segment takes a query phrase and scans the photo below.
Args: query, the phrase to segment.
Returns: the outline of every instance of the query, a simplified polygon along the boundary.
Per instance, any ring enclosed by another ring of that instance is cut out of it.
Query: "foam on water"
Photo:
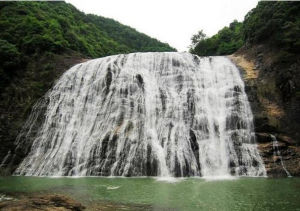
[[[219,181],[228,180],[234,180],[238,179],[238,177],[229,175],[226,175],[222,176],[206,176],[202,178],[206,180],[204,181],[216,181],[221,180]]]
[[[155,180],[160,182],[173,183],[180,182],[184,180],[184,178],[180,177],[182,178],[170,177],[155,177]]]

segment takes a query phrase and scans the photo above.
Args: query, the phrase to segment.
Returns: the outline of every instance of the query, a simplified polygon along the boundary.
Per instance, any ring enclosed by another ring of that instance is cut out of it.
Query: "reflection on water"
[[[0,177],[0,193],[30,192],[39,193],[58,193],[68,195],[86,205],[91,206],[98,203],[130,204],[138,210],[145,208],[153,210],[257,210],[300,210],[300,178],[275,179],[259,178],[242,178],[231,180],[207,180],[199,178],[176,179],[170,180],[166,178],[111,178],[91,177],[69,178],[63,177],[59,178],[39,177]]]

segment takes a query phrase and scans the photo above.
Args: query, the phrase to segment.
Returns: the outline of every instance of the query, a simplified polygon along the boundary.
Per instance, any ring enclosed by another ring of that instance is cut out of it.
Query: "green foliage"
[[[5,84],[7,84],[11,76],[14,72],[19,66],[21,62],[21,55],[16,46],[12,44],[5,40],[0,39],[0,90],[4,88]]]
[[[205,39],[206,38],[206,34],[202,31],[204,30],[200,30],[199,32],[198,30],[198,33],[192,36],[191,40],[192,44],[192,46],[196,45],[197,43]]]
[[[290,61],[294,54],[295,55],[299,54],[300,50],[300,4],[297,2],[277,1],[273,2],[264,1],[260,1],[255,9],[253,9],[246,15],[243,23],[235,21],[231,23],[229,27],[225,27],[212,37],[201,40],[189,50],[192,52],[201,56],[220,55],[232,54],[233,53],[246,43],[253,45],[262,43],[281,50],[280,54],[288,55]],[[287,57],[283,58],[286,62]]]
[[[86,15],[71,5],[63,2],[1,2],[0,25],[0,38],[5,39],[16,46],[27,54],[33,54],[48,51],[57,53],[61,53],[68,49],[78,51],[86,56],[95,58],[115,54],[142,51],[151,47],[153,51],[176,51],[168,45],[139,32],[129,27],[123,25],[113,20],[93,15]]]
[[[105,29],[105,35],[106,35],[114,39],[116,42],[124,44],[123,49],[125,51],[130,51],[128,52],[137,51],[143,52],[152,51],[175,51],[175,49],[170,47],[167,43],[160,43],[157,39],[150,38],[146,35],[138,32],[134,29],[130,27],[123,25],[116,21],[112,19],[97,16],[93,15],[88,15],[87,17],[89,21],[101,29]]]
[[[230,54],[234,52],[242,46],[243,44],[241,33],[242,23],[239,22],[235,20],[235,21],[231,23],[229,27],[225,27],[222,29],[215,35],[210,38],[207,38],[202,36],[200,40],[194,39],[198,35],[193,35],[192,40],[192,45],[193,47],[189,50],[193,53],[197,54],[201,56],[221,55],[225,55]]]
[[[0,61],[1,65],[4,70],[11,70],[14,68],[18,67],[18,66],[20,63],[20,53],[15,45],[12,44],[5,40],[0,39]]]
[[[296,54],[300,52],[300,4],[297,2],[283,2],[280,1],[276,2],[259,2],[256,8],[250,11],[245,17],[243,29],[243,37],[245,42],[252,44],[267,43],[273,46],[280,48],[285,51]]]
[[[28,68],[28,64],[36,61],[41,57],[45,55],[52,54],[61,55],[71,51],[74,51],[86,58],[94,58],[123,53],[146,51],[176,51],[167,44],[161,42],[113,20],[93,15],[87,15],[79,11],[70,4],[63,2],[0,2],[0,81],[1,79],[0,91],[15,77],[19,77]],[[23,66],[19,67],[22,59]],[[53,70],[46,70],[51,72]]]

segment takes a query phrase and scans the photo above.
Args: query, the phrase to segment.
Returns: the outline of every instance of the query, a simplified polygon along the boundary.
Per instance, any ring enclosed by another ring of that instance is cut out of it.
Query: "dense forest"
[[[0,7],[1,11],[0,16],[0,42],[1,68],[0,79],[11,78],[19,68],[24,69],[24,62],[26,64],[36,56],[39,57],[44,54],[60,54],[69,50],[75,51],[81,54],[85,57],[95,58],[114,54],[147,51],[175,51],[175,49],[170,47],[168,44],[162,43],[143,34],[127,26],[125,26],[113,20],[93,15],[86,15],[71,5],[63,2],[1,2]],[[1,82],[2,86],[7,83]]]
[[[86,15],[78,10],[73,6],[64,2],[0,2],[0,114],[0,138],[2,146],[0,150],[0,160],[7,148],[10,148],[16,136],[20,130],[34,103],[49,90],[57,78],[66,70],[71,66],[87,59],[96,58],[115,54],[137,52],[154,51],[177,51],[168,45],[137,31],[130,27],[121,24],[114,20],[90,14]]]
[[[299,53],[300,49],[300,4],[297,2],[268,2],[262,1],[258,3],[257,7],[251,10],[245,17],[244,21],[241,23],[237,21],[232,22],[229,27],[225,27],[222,29],[215,35],[209,38],[205,36],[197,36],[197,34],[192,37],[192,42],[193,44],[190,51],[201,56],[220,55],[225,55],[232,54],[244,45],[255,45],[263,43],[280,49],[280,54],[285,58],[292,59],[295,54]]]

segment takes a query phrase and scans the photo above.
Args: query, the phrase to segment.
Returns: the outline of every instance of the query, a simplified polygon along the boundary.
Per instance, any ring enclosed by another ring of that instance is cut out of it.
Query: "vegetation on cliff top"
[[[0,52],[1,58],[0,71],[1,85],[7,84],[2,80],[7,78],[8,82],[23,61],[26,65],[30,60],[35,60],[35,56],[47,53],[60,54],[68,50],[72,50],[81,54],[85,57],[95,58],[114,54],[135,52],[139,51],[174,51],[176,50],[168,45],[139,32],[127,26],[125,26],[111,19],[101,17],[94,15],[87,15],[79,11],[71,5],[64,2],[1,2],[0,7]],[[20,68],[24,71],[24,64]]]
[[[193,35],[192,40],[192,45],[190,51],[200,56],[223,55],[227,55],[233,53],[243,45],[243,40],[241,36],[241,33],[242,23],[235,20],[231,23],[229,27],[225,27],[222,29],[215,35],[209,38],[204,34],[204,36],[197,36],[201,39],[198,39],[200,40],[194,39],[195,35]],[[199,30],[198,35],[204,32],[200,31]]]
[[[190,51],[201,56],[222,55],[226,55],[234,53],[237,50],[244,45],[254,45],[263,43],[278,48],[283,57],[290,59],[292,59],[294,55],[300,53],[300,6],[299,2],[284,2],[280,1],[274,2],[264,2],[262,1],[258,3],[257,7],[253,9],[246,15],[244,20],[242,23],[235,21],[231,23],[229,27],[225,27],[222,29],[215,35],[209,38],[205,37],[199,40],[196,44],[191,47]]]
[[[100,57],[113,54],[134,52],[141,51],[174,51],[176,50],[168,45],[139,32],[134,29],[119,23],[111,19],[89,14],[87,15],[81,12],[71,5],[64,2],[2,2],[0,5],[1,12],[0,33],[0,38],[16,45],[19,50],[27,54],[31,54],[43,51],[48,51],[56,53],[68,49],[81,52],[83,54],[90,57]]]

